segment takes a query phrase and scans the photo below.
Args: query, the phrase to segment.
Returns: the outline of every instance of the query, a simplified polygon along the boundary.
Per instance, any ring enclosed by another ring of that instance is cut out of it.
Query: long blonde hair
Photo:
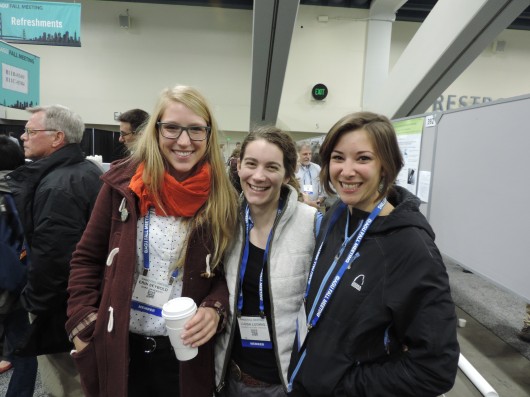
[[[208,162],[210,166],[211,180],[211,186],[209,196],[205,204],[190,221],[192,229],[188,236],[195,230],[205,225],[213,240],[214,246],[210,265],[213,270],[221,261],[224,253],[231,243],[231,237],[236,229],[237,215],[237,197],[225,171],[225,165],[220,153],[218,141],[218,127],[206,100],[195,88],[178,85],[162,92],[153,113],[133,148],[132,160],[144,163],[143,181],[158,202],[160,197],[159,193],[162,185],[165,171],[169,165],[159,149],[159,135],[157,123],[169,105],[176,102],[183,104],[196,114],[204,119],[211,128],[207,141],[206,151],[203,157],[195,166],[192,173],[204,162]],[[175,267],[180,267],[186,255],[181,255],[182,260]]]

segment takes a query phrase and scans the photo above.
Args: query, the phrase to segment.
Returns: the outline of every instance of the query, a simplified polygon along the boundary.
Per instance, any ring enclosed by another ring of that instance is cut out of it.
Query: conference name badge
[[[303,187],[303,192],[307,194],[312,194],[313,192],[313,186],[310,184],[304,184]]]
[[[242,346],[250,348],[272,349],[272,344],[266,319],[259,316],[238,316],[238,321],[242,342]]]
[[[131,305],[132,309],[144,312],[161,317],[162,315],[162,307],[167,301],[168,303],[172,290],[172,285],[170,285],[166,282],[161,282],[151,279],[146,276],[140,275],[134,288]]]

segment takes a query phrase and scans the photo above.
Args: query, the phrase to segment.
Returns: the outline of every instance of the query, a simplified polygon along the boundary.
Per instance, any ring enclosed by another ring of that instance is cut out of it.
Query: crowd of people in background
[[[194,88],[180,85],[162,91],[151,114],[137,108],[120,114],[120,140],[127,149],[126,157],[113,163],[106,173],[83,155],[80,145],[85,125],[77,114],[60,105],[31,108],[20,146],[7,137],[0,137],[0,185],[2,232],[10,231],[2,243],[2,257],[10,257],[18,276],[0,285],[0,315],[5,331],[4,356],[14,368],[7,396],[33,396],[37,366],[46,390],[51,396],[294,396],[370,395],[437,396],[451,389],[456,376],[459,348],[456,338],[456,317],[447,275],[432,230],[419,210],[419,199],[394,184],[403,162],[392,124],[386,117],[367,112],[349,114],[335,123],[321,144],[294,141],[289,134],[273,126],[258,126],[242,140],[225,160],[218,124],[205,97]],[[195,359],[178,361],[161,313],[164,302],[177,297],[190,297],[199,309],[183,327],[182,344],[199,349]]]

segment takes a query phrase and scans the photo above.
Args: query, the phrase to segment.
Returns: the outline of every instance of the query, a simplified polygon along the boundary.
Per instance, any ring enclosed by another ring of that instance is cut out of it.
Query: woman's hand
[[[200,307],[192,318],[185,324],[183,333],[181,335],[184,345],[190,345],[193,347],[197,347],[203,345],[209,341],[212,337],[216,333],[220,317],[215,309],[207,307]]]
[[[73,341],[75,348],[76,352],[79,353],[83,350],[85,349],[88,344],[89,343],[84,342],[77,336],[76,335],[73,339]]]

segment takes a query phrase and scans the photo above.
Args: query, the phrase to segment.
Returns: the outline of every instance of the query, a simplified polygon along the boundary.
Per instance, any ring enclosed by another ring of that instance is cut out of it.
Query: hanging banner
[[[1,83],[0,96],[0,105],[7,107],[22,109],[39,105],[40,101],[40,58],[1,41],[0,42]]]
[[[404,165],[396,179],[396,184],[405,188],[414,194],[417,192],[417,183],[421,146],[421,141],[423,129],[423,117],[392,122],[396,132],[398,143],[402,153]]]
[[[0,0],[0,39],[11,43],[34,44],[61,46],[81,46],[80,28],[81,20],[81,3],[69,3],[14,0]]]

